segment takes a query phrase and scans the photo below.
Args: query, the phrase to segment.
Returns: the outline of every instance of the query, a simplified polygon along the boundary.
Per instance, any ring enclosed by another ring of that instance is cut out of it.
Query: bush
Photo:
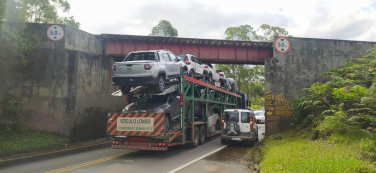
[[[352,131],[365,130],[371,130],[375,129],[376,119],[376,47],[372,47],[367,55],[349,62],[344,68],[334,68],[330,71],[325,73],[320,77],[319,82],[312,84],[310,88],[303,89],[306,93],[298,97],[290,102],[293,110],[293,118],[296,125],[306,127],[312,128],[312,131],[318,130],[321,137],[326,137],[334,133],[348,133]]]
[[[0,105],[0,130],[3,132],[11,133],[12,132],[18,132],[21,130],[22,120],[22,116],[21,112],[22,112],[20,104],[16,97],[14,93],[10,92],[9,92],[5,94],[3,101]]]

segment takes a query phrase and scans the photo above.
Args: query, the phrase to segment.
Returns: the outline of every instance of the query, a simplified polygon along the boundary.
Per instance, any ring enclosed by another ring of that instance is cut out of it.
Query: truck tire
[[[124,94],[128,94],[130,92],[131,88],[132,87],[121,86],[121,93]]]
[[[199,142],[200,135],[199,130],[197,126],[195,126],[194,129],[194,137],[192,145],[193,148],[196,148],[198,146]]]
[[[251,140],[246,142],[247,146],[253,147],[255,144],[255,140]]]
[[[200,127],[200,132],[199,145],[201,145],[205,143],[206,136],[206,132],[205,127],[206,126],[202,125]]]
[[[160,93],[161,92],[165,91],[165,78],[163,76],[159,76],[158,78],[158,82],[156,86],[156,91]]]
[[[223,145],[227,145],[227,141],[223,139],[221,139],[221,144]]]

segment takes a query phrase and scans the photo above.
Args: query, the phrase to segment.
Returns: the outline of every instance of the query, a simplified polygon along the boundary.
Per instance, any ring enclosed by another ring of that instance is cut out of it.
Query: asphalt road
[[[191,148],[183,146],[170,147],[168,152],[156,151],[140,151],[120,149],[111,149],[110,146],[104,148],[100,148],[88,151],[79,152],[67,155],[59,156],[37,161],[30,161],[26,163],[21,163],[7,167],[0,168],[0,172],[15,173],[19,173],[30,172],[34,173],[39,172],[76,172],[85,173],[104,172],[108,173],[115,172],[134,172],[141,173],[145,172],[162,173],[169,172],[185,165],[185,167],[180,170],[188,169],[190,162],[199,160],[205,155],[223,147],[220,143],[219,135],[208,139],[206,143],[195,148]],[[259,138],[261,139],[264,137],[260,134],[264,133],[264,125],[259,125]],[[226,147],[227,152],[231,152],[231,148]]]

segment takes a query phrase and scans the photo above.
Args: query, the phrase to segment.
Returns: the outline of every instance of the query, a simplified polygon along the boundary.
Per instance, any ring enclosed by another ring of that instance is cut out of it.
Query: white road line
[[[211,152],[204,155],[189,162],[173,170],[168,172],[169,173],[174,173],[194,163],[206,157],[219,151],[226,147],[228,145],[224,145],[226,146],[223,146]]]

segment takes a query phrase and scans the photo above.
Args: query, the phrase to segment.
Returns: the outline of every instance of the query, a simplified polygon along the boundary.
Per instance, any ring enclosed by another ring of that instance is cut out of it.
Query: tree
[[[234,78],[239,89],[247,94],[254,106],[255,105],[260,105],[260,106],[264,104],[264,76],[264,66],[257,66],[251,67],[248,65],[216,65],[216,67],[224,72],[228,78]],[[241,25],[237,27],[228,27],[225,32],[226,36],[227,34],[226,40],[256,41],[266,41],[270,42],[274,40],[274,36],[290,36],[287,31],[283,28],[272,26],[265,24],[261,25],[256,31],[251,25],[245,24],[247,25]],[[259,32],[261,35],[256,34]]]
[[[228,36],[224,39],[229,40],[235,40],[248,41],[253,40],[254,37],[256,33],[255,34],[254,28],[247,24],[245,25],[241,25],[238,27],[228,27],[225,32],[225,34]]]
[[[74,27],[79,28],[80,23],[75,20],[73,16],[67,17],[59,17],[57,10],[61,10],[65,13],[69,12],[70,8],[70,4],[65,0],[21,0],[23,1],[15,0],[0,0],[0,21],[19,22],[42,23],[50,23],[65,24]]]
[[[173,27],[169,21],[165,20],[161,20],[152,30],[150,36],[157,36],[170,37],[174,37],[178,36],[178,31]]]
[[[259,35],[255,34],[255,40],[259,41],[272,42],[274,41],[274,36],[283,36],[292,37],[292,35],[289,35],[287,30],[285,28],[281,28],[276,26],[271,26],[268,24],[262,24],[258,29],[257,31],[261,31],[263,34],[264,35]]]

